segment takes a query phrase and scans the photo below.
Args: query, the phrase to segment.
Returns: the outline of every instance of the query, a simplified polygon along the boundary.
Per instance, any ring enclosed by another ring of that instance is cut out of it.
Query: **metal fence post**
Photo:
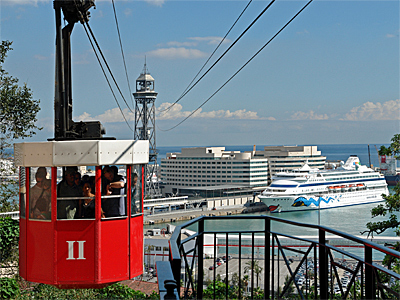
[[[269,299],[270,297],[270,239],[271,233],[270,235],[271,227],[271,222],[270,218],[266,217],[265,220],[265,237],[264,262],[264,299]]]
[[[203,279],[204,273],[204,218],[203,218],[199,220],[198,234],[198,270],[197,295],[197,299],[202,299],[203,297],[203,283],[204,277]]]
[[[327,251],[326,246],[325,231],[320,228],[319,229],[319,266],[320,294],[320,299],[328,299],[328,262]]]
[[[374,277],[372,265],[372,248],[367,246],[365,246],[365,295],[366,299],[375,299],[374,284]]]
[[[177,287],[178,295],[180,295],[181,281],[181,266],[182,260],[179,251],[181,243],[181,237],[180,235],[181,227],[179,226],[174,229],[178,232],[177,233],[173,233],[178,235],[176,239],[175,240],[171,239],[169,243],[170,243],[170,252],[169,257],[173,276],[177,284]],[[173,246],[172,248],[171,242],[177,244]]]

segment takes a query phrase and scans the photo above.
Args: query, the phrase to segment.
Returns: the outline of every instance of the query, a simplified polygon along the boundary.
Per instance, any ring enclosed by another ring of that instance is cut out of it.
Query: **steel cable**
[[[300,14],[313,0],[310,0],[307,4],[303,6],[301,10],[296,13],[275,35],[266,43],[237,71],[219,88],[206,100],[195,110],[192,112],[185,118],[180,122],[174,126],[166,130],[160,129],[162,131],[169,131],[177,127],[187,120],[188,119],[217,94],[224,86],[228,83],[245,67],[276,37],[278,35]]]
[[[272,0],[267,6],[256,18],[241,34],[232,44],[217,60],[192,86],[175,101],[169,108],[165,109],[166,110],[168,110],[176,104],[194,88],[205,76],[230,50],[243,36],[258,20],[270,7],[276,0]]]

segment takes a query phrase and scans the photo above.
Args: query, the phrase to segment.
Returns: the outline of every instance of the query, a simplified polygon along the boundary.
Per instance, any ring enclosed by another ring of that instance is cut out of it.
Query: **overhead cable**
[[[114,0],[112,0],[112,4],[115,18],[116,26],[119,40],[122,57],[125,71],[129,92],[132,104],[132,107],[134,107],[134,103],[133,101],[131,88],[127,71],[127,69],[124,54],[121,37],[120,34],[119,28],[116,11],[115,7]]]
[[[128,104],[120,89],[118,84],[105,58],[95,37],[91,28],[87,22],[86,24],[87,26],[93,39],[103,60],[103,61],[107,68],[120,94],[126,105],[131,112],[134,113]]]
[[[160,129],[162,131],[169,131],[177,127],[187,120],[188,119],[194,114],[212,98],[228,83],[245,67],[276,37],[278,35],[300,14],[313,0],[310,0],[307,4],[302,7],[281,29],[266,43],[237,71],[219,88],[206,100],[195,110],[192,112],[186,117],[184,119],[174,126],[168,129],[164,130]]]
[[[230,50],[243,36],[258,20],[270,7],[276,0],[272,0],[267,6],[247,28],[241,34],[233,43],[217,60],[191,87],[176,100],[173,104],[169,106],[166,110],[168,110],[174,106],[176,104],[194,88],[205,76]],[[162,112],[165,110],[161,111]]]
[[[85,25],[89,25],[86,23],[82,23],[89,40],[100,66],[102,70],[106,80],[108,84],[113,96],[122,115],[127,125],[132,132],[133,130],[126,118],[116,97],[106,73],[103,67],[100,59],[94,46],[90,36],[87,29]]]
[[[195,76],[183,92],[178,101],[182,98],[191,85],[199,75],[204,68],[213,56],[220,46],[225,40],[227,36],[231,31],[252,2],[252,0],[250,0],[244,9],[236,20],[225,35],[221,40],[217,46],[209,57]],[[172,104],[167,108],[161,111],[162,112],[164,112],[169,110],[178,102],[174,102],[176,103]]]

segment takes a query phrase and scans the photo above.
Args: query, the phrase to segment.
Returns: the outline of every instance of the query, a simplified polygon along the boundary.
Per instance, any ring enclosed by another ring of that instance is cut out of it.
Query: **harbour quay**
[[[261,211],[262,209],[266,210],[266,206],[261,203],[258,198],[252,195],[242,195],[242,196],[210,198],[200,198],[195,200],[191,200],[186,196],[144,200],[144,225],[150,225],[160,223],[172,222],[190,220],[200,216],[217,216],[241,214],[241,213]]]

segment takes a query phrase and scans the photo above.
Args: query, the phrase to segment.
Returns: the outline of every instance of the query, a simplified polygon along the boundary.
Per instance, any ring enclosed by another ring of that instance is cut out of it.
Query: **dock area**
[[[160,223],[173,223],[179,221],[185,221],[194,219],[201,216],[220,216],[233,215],[245,213],[250,213],[262,211],[265,211],[266,207],[261,206],[247,207],[243,205],[237,205],[233,206],[219,206],[214,209],[206,208],[207,207],[197,209],[187,210],[175,210],[171,212],[159,213],[160,214],[149,215],[145,214],[144,223],[146,225],[150,225]]]

